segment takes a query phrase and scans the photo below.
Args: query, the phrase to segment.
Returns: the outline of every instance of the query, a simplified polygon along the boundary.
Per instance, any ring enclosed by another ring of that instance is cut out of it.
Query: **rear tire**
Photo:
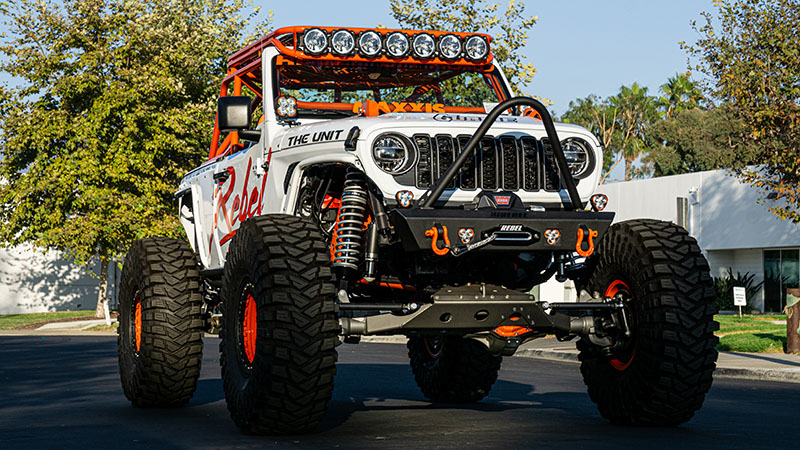
[[[239,228],[227,254],[221,295],[223,303],[223,320],[220,362],[227,405],[235,424],[247,432],[261,434],[295,434],[312,431],[327,410],[334,383],[338,326],[334,311],[334,286],[325,240],[314,223],[303,218],[283,215],[266,215],[249,219]]]
[[[452,336],[434,337],[411,337],[407,343],[411,366],[417,383],[424,395],[433,402],[454,403],[463,403],[476,402],[487,396],[497,378],[503,356],[495,356],[483,345],[475,340]]]
[[[121,276],[119,299],[118,355],[122,386],[125,396],[137,407],[178,407],[187,403],[195,391],[202,361],[203,335],[202,301],[200,289],[200,280],[195,254],[185,241],[166,238],[150,238],[135,241],[126,257]]]
[[[597,405],[602,416],[615,423],[648,426],[674,426],[688,421],[701,406],[710,387],[717,357],[715,332],[719,325],[712,319],[717,310],[714,304],[714,291],[707,262],[694,239],[682,228],[668,222],[653,220],[634,220],[611,225],[590,262],[596,265],[587,287],[587,291],[609,296],[620,293],[630,307],[633,337],[622,350],[611,356],[604,356],[597,347],[583,340],[578,343],[583,377],[591,398]]]

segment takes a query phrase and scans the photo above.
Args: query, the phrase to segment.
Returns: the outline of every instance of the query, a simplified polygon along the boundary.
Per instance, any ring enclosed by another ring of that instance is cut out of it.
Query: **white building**
[[[91,276],[85,268],[74,264],[65,259],[60,252],[49,250],[36,250],[29,246],[21,246],[13,248],[0,248],[0,315],[56,311],[83,310],[94,310],[97,302],[98,288],[98,278]],[[109,287],[108,294],[111,299],[115,299],[114,280],[118,276],[116,264],[112,263],[109,267]],[[99,264],[92,268],[95,274],[99,274]]]
[[[714,277],[724,276],[730,267],[734,274],[738,272],[755,274],[754,283],[764,282],[757,296],[747,301],[757,310],[769,312],[781,311],[785,303],[786,288],[798,287],[800,278],[800,226],[788,221],[782,221],[767,210],[765,206],[757,203],[758,193],[754,188],[742,183],[722,170],[718,170],[601,185],[597,192],[607,194],[609,201],[606,211],[616,212],[615,222],[638,218],[651,218],[670,221],[683,226],[695,237],[708,260]],[[552,281],[541,287],[542,299],[570,297],[575,293],[562,284]]]

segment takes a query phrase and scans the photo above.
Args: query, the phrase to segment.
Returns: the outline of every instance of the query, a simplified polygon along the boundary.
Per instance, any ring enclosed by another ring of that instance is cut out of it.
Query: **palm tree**
[[[657,110],[657,103],[656,98],[648,95],[648,89],[635,82],[629,87],[623,85],[616,96],[610,98],[610,103],[618,112],[619,129],[618,138],[615,147],[621,149],[621,158],[625,158],[625,180],[630,180],[633,175],[633,163],[646,149],[648,145],[647,136],[647,130],[650,124],[658,117]]]
[[[668,82],[660,86],[660,90],[664,94],[659,100],[659,105],[665,108],[666,118],[672,118],[676,112],[685,109],[689,109],[700,106],[703,99],[702,93],[696,84],[685,74],[678,73],[673,77],[668,78]]]

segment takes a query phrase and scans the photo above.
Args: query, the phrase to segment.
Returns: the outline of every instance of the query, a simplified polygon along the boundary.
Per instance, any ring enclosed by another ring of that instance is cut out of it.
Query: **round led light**
[[[374,141],[373,148],[373,158],[377,166],[382,170],[393,175],[398,175],[406,172],[412,168],[415,163],[416,155],[413,145],[408,139],[403,136],[396,134],[387,133],[380,136]]]
[[[318,55],[324,53],[327,48],[327,35],[322,30],[314,28],[316,29],[310,29],[304,32],[303,38],[304,52],[313,55]]]
[[[297,113],[297,103],[295,98],[290,96],[279,96],[276,102],[277,109],[276,112],[278,116],[286,118],[294,117]]]
[[[583,178],[590,173],[594,167],[594,153],[589,145],[583,140],[574,138],[570,138],[561,142],[561,144],[568,167],[574,178],[579,179]]]
[[[455,59],[460,57],[462,44],[460,39],[454,35],[444,35],[439,41],[439,50],[442,56],[447,59]]]
[[[387,38],[385,43],[387,51],[391,56],[396,57],[401,57],[405,56],[408,52],[410,47],[408,37],[404,34],[399,32],[395,32],[390,34]]]
[[[372,57],[378,55],[381,49],[381,37],[376,31],[367,31],[360,33],[358,41],[360,53],[365,56]]]
[[[415,55],[420,58],[429,58],[433,56],[435,49],[435,43],[434,39],[431,35],[427,34],[419,34],[414,37],[412,46],[414,51]]]
[[[466,41],[464,46],[466,55],[470,60],[484,60],[488,55],[489,48],[488,43],[484,37],[480,36],[471,36]]]
[[[348,30],[340,30],[335,32],[334,32],[331,38],[331,50],[338,55],[346,55],[351,53],[355,47],[355,38],[353,33]]]

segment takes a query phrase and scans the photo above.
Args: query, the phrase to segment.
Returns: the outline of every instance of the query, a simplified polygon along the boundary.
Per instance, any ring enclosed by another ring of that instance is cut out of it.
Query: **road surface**
[[[413,381],[403,344],[366,344],[340,346],[336,388],[326,418],[316,434],[286,437],[246,436],[238,430],[228,416],[219,376],[218,339],[206,339],[204,364],[197,392],[187,407],[173,410],[135,409],[125,400],[118,380],[115,338],[109,336],[87,337],[0,337],[0,449],[52,448],[85,450],[91,448],[135,449],[150,448],[180,449],[201,448],[370,448],[393,449],[442,448],[618,448],[623,447],[668,448],[764,448],[787,449],[799,446],[792,424],[800,403],[800,389],[797,384],[725,379],[716,380],[703,408],[690,423],[674,429],[614,427],[602,419],[588,398],[576,364],[516,357],[505,358],[499,379],[488,398],[474,405],[432,405],[424,399]]]

